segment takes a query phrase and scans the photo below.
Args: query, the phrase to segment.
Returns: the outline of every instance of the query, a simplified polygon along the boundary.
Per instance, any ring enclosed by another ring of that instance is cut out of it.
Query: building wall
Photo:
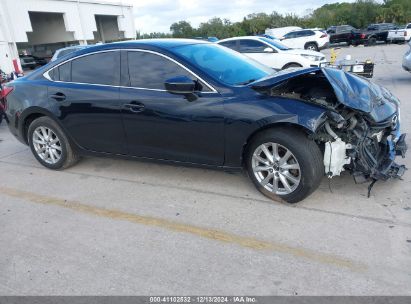
[[[39,13],[30,13],[30,18],[33,30],[33,32],[27,32],[28,41],[33,45],[55,43],[75,40],[73,33],[66,31],[63,14]],[[47,35],[43,34],[47,32]]]
[[[73,32],[74,39],[79,41],[84,40],[93,40],[94,36],[93,32],[98,30],[95,19],[95,15],[113,15],[118,16],[118,21],[119,30],[124,32],[125,38],[130,39],[135,38],[135,31],[132,8],[133,7],[110,4],[101,4],[97,1],[87,0],[54,0],[1,0],[4,9],[8,10],[10,16],[12,16],[15,38],[15,42],[28,42],[27,32],[33,31],[29,16],[29,11],[34,12],[47,12],[62,13],[64,17],[66,31]]]
[[[116,16],[118,29],[115,34],[113,31],[108,31],[109,37],[118,37],[128,39],[132,39],[136,36],[132,7],[115,3],[107,3],[96,0],[0,0],[0,67],[8,72],[12,71],[10,60],[14,59],[18,59],[17,47],[16,43],[47,44],[66,41],[78,41],[85,44],[87,40],[94,40],[94,32],[98,31],[95,15]],[[37,20],[34,30],[31,22],[29,12],[44,12],[61,14],[63,20],[52,17],[47,20]],[[47,35],[40,34],[44,29]],[[106,40],[115,40],[119,38],[109,39]]]

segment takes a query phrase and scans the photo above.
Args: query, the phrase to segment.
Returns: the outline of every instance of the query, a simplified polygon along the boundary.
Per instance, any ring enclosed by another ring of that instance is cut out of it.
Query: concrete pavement
[[[324,179],[320,189],[302,203],[292,206],[273,202],[258,193],[244,174],[104,158],[86,158],[73,168],[56,172],[45,169],[38,164],[27,147],[23,146],[9,134],[3,123],[0,132],[0,295],[239,295],[411,295],[411,174],[407,171],[403,181],[378,182],[368,200],[366,185],[356,185],[348,174],[330,181]],[[341,54],[350,53],[354,58],[373,59],[376,63],[374,80],[387,87],[402,100],[402,126],[405,132],[411,133],[411,74],[401,70],[401,60],[407,46],[390,45],[365,48],[342,48]],[[403,162],[411,169],[410,155]]]

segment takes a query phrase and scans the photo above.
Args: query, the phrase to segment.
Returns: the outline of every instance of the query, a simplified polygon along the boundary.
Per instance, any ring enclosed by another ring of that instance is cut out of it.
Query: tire
[[[283,70],[290,68],[302,67],[302,65],[295,63],[289,63],[285,65],[282,69]]]
[[[33,154],[42,165],[50,169],[57,170],[65,169],[73,165],[78,161],[79,157],[75,150],[73,148],[68,138],[57,123],[49,117],[44,116],[35,120],[30,124],[27,135],[29,145]]]
[[[372,37],[373,38],[369,38],[367,42],[367,46],[372,46],[376,45],[377,41],[376,38]]]
[[[307,135],[298,130],[280,127],[267,130],[260,133],[251,141],[247,148],[245,157],[246,163],[246,168],[249,176],[258,190],[263,194],[273,200],[278,201],[284,201],[290,203],[297,203],[304,199],[317,189],[324,175],[323,156],[317,144],[313,141],[308,139]],[[268,152],[274,155],[272,143],[277,144],[277,153],[271,169],[271,163],[267,162],[267,156],[264,160],[265,151],[260,147],[267,144]],[[285,184],[281,181],[285,179],[291,191],[287,190]],[[292,154],[284,161],[287,150]],[[277,190],[274,187],[275,179],[277,180],[276,185]],[[266,163],[260,163],[261,158]],[[268,180],[268,184],[264,183]]]
[[[316,43],[308,43],[305,45],[305,49],[308,50],[319,51],[319,49]]]

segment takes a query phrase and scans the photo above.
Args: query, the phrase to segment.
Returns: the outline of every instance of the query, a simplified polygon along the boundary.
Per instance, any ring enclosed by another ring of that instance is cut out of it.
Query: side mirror
[[[167,91],[173,94],[179,94],[183,95],[190,94],[194,93],[195,89],[195,83],[193,80],[186,76],[178,76],[168,79],[165,83],[165,87]]]
[[[273,53],[273,49],[268,47],[264,49],[264,53]]]

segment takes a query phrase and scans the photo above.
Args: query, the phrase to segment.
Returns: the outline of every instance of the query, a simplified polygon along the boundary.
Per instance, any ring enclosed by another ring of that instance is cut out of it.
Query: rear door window
[[[268,46],[261,42],[254,40],[250,40],[242,39],[244,40],[240,40],[240,52],[243,53],[263,53],[265,48],[268,48]]]
[[[219,43],[221,45],[225,47],[227,47],[231,49],[235,50],[239,49],[237,47],[237,40],[229,40],[231,41],[227,41]]]
[[[71,75],[72,82],[80,83],[95,84],[105,85],[118,86],[120,82],[120,51],[111,51],[109,52],[105,52],[89,55],[72,60]]]

